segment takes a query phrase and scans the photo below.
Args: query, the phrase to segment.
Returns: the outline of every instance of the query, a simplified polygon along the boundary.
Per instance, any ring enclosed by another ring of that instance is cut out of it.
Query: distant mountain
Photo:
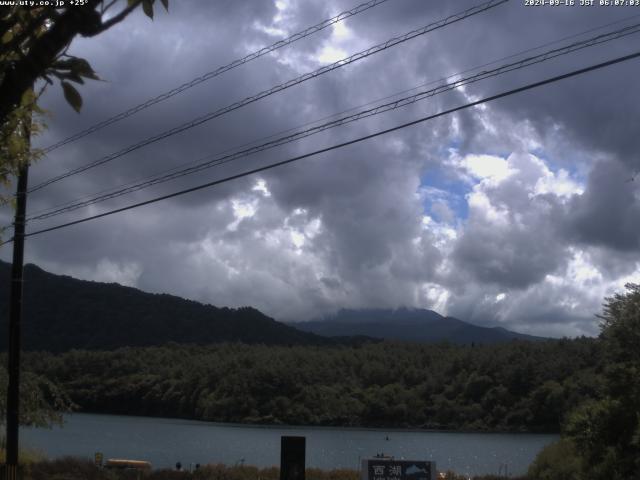
[[[328,339],[287,326],[250,307],[235,309],[214,307],[167,294],[153,294],[116,284],[85,281],[49,273],[34,265],[25,265],[24,316],[22,326],[23,348],[28,350],[65,351],[71,349],[109,349],[127,346],[149,346],[170,343],[207,344],[221,342],[236,342],[277,345],[315,345],[333,343]],[[0,261],[0,350],[7,349],[10,264]]]
[[[331,337],[340,336],[367,336],[381,339],[405,341],[420,343],[433,343],[446,341],[457,344],[491,344],[507,342],[516,339],[534,341],[547,339],[539,337],[513,332],[500,327],[491,328],[474,325],[452,317],[444,317],[431,310],[402,308],[394,310],[341,310],[335,315],[312,321],[288,324],[303,331]]]

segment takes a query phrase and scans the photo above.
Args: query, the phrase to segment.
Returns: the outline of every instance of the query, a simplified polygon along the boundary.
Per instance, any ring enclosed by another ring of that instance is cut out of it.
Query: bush
[[[97,468],[92,461],[70,457],[64,457],[54,460],[48,460],[35,462],[25,467],[24,476],[24,480],[78,480],[82,479],[91,480],[111,480],[117,478],[108,471]]]
[[[19,451],[19,458],[20,464],[30,464],[36,462],[42,461],[46,458],[44,454],[37,450],[29,449],[22,449],[22,447]],[[4,465],[6,458],[6,452],[3,446],[0,449],[0,465]]]
[[[538,455],[528,470],[528,475],[531,480],[581,480],[584,478],[582,474],[582,462],[579,456],[573,441],[566,439],[562,439],[545,447]]]

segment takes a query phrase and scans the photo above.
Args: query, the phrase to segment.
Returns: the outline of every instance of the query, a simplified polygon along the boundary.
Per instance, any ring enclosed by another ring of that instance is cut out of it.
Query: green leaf
[[[58,60],[53,63],[52,66],[54,70],[48,70],[48,72],[54,74],[60,78],[66,78],[75,81],[79,83],[83,83],[79,76],[96,80],[100,80],[87,60],[76,57],[69,58],[71,59]]]
[[[9,43],[13,38],[13,34],[11,30],[7,30],[3,36],[2,35],[1,42],[4,44]],[[164,5],[164,0],[163,3]]]
[[[53,68],[58,69],[67,69],[67,70],[71,69],[74,61],[74,59],[60,59],[55,61],[52,65]]]
[[[83,103],[82,98],[78,91],[69,83],[62,81],[61,84],[65,98],[75,111],[79,113]]]
[[[76,72],[72,72],[67,75],[66,76],[67,79],[76,83],[80,84],[84,84],[84,81],[81,76],[75,73]]]
[[[153,8],[151,0],[143,0],[142,3],[142,7],[144,12],[149,18],[153,20]]]
[[[20,104],[23,106],[28,106],[33,104],[36,100],[36,96],[34,91],[32,88],[28,88],[22,95]]]
[[[169,0],[161,0],[161,2],[167,12],[168,12],[169,6]]]
[[[72,67],[72,71],[77,74],[86,78],[94,79],[95,80],[99,80],[99,78],[87,60],[80,58],[76,58],[74,62]]]

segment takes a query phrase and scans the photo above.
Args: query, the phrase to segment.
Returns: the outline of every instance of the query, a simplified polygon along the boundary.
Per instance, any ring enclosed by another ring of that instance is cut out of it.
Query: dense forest
[[[228,344],[205,347],[174,345],[144,348],[125,348],[114,351],[73,351],[62,354],[28,354],[25,358],[25,367],[63,387],[81,411],[190,418],[227,422],[320,425],[408,427],[445,429],[532,431],[558,431],[565,413],[597,392],[599,387],[600,350],[594,338],[542,342],[519,342],[492,346],[416,345],[384,342],[353,347],[347,346],[293,347]]]
[[[51,274],[34,265],[26,265],[25,270],[23,337],[23,349],[62,352],[73,348],[92,349],[110,349],[126,346],[146,346],[166,344],[169,340],[181,343],[207,344],[217,342],[236,342],[286,345],[327,344],[332,342],[328,339],[287,326],[252,308],[220,308],[166,294],[153,294],[120,285],[79,280],[66,276]],[[8,315],[9,283],[10,265],[0,261],[0,339],[6,338]],[[6,349],[7,341],[1,341],[0,349]]]

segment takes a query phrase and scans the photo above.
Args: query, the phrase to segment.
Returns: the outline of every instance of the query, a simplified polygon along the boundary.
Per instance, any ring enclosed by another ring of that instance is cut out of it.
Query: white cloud
[[[435,283],[424,283],[422,287],[423,294],[426,298],[428,307],[438,312],[442,315],[447,315],[447,303],[450,297],[450,292],[442,286]]]
[[[551,193],[557,196],[567,198],[573,195],[581,195],[584,191],[584,186],[579,183],[570,176],[569,172],[564,169],[559,169],[556,174],[552,172],[547,168],[545,168],[545,173],[536,183],[533,192],[531,196],[549,193]]]
[[[102,258],[93,265],[77,267],[67,267],[45,262],[39,262],[42,267],[48,269],[77,278],[80,278],[97,282],[114,283],[137,288],[139,279],[143,272],[143,268],[141,264],[135,261],[125,262],[115,261],[108,258]]]
[[[270,191],[269,191],[265,180],[263,179],[258,179],[252,189],[254,191],[260,192],[263,196],[268,197],[272,196],[271,195]]]
[[[255,198],[232,198],[229,202],[234,217],[234,221],[227,225],[227,230],[236,231],[240,223],[245,219],[252,218],[256,213],[258,207],[259,199],[254,197]]]
[[[331,34],[329,38],[325,40],[314,58],[318,62],[322,64],[327,64],[336,62],[363,48],[363,42],[357,38],[349,27],[347,21],[341,21],[333,24],[331,28]]]
[[[334,45],[325,45],[321,50],[316,57],[317,61],[324,64],[328,64],[336,62],[346,57],[347,57],[347,52],[341,48]]]
[[[460,112],[453,117],[403,130],[377,140],[333,152],[301,164],[267,172],[258,180],[232,182],[213,189],[29,240],[30,259],[53,271],[169,292],[221,305],[253,305],[278,318],[307,318],[339,307],[416,306],[439,309],[466,319],[543,333],[595,333],[593,316],[603,298],[637,275],[639,192],[629,179],[638,149],[637,90],[601,89],[616,77],[633,76],[633,66],[615,69]],[[134,178],[143,177],[214,148],[221,151],[411,87],[532,46],[538,39],[565,36],[566,22],[538,10],[496,9],[492,15],[480,15],[272,96],[211,123],[149,147],[92,175],[70,178],[60,187],[33,196],[32,207],[42,208]],[[280,0],[273,2],[177,2],[174,10],[150,23],[141,13],[97,39],[74,41],[73,52],[88,59],[109,81],[83,84],[85,106],[80,117],[68,108],[58,88],[47,91],[44,106],[57,115],[39,142],[47,145],[131,106],[345,9],[344,2]],[[33,170],[35,180],[87,162],[87,151],[101,155],[279,83],[428,22],[455,8],[444,2],[388,2],[199,86],[53,154]],[[414,114],[441,110],[519,85],[521,81],[550,73],[544,63],[536,69],[493,78],[381,117],[372,118],[248,159],[251,165],[302,153],[414,118]],[[420,181],[434,164],[446,166],[445,184],[420,189]],[[615,11],[576,10],[575,23],[600,24]],[[495,28],[496,22],[519,26],[518,34]],[[240,163],[228,163],[215,170],[224,176]],[[457,179],[465,184],[447,192],[447,181]],[[593,167],[600,156],[604,167]]]
[[[492,155],[476,155],[472,154],[466,156],[461,159],[461,166],[467,169],[468,172],[479,179],[492,179],[499,183],[509,177],[513,172],[513,170],[509,168],[509,163],[506,159]]]

